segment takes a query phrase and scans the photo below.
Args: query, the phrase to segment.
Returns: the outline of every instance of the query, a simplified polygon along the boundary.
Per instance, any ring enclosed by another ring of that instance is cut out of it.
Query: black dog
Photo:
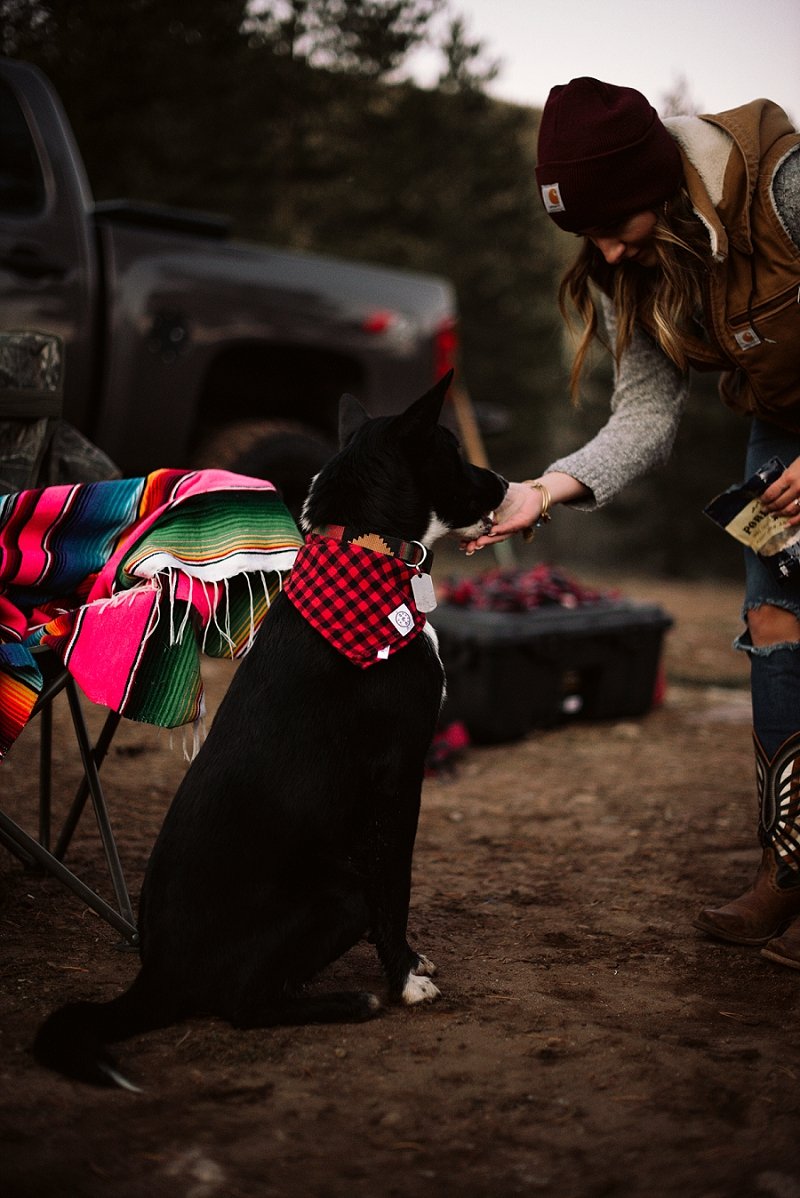
[[[204,744],[176,794],[148,863],[140,904],[141,969],[129,990],[107,1003],[69,1003],[50,1016],[38,1032],[33,1051],[40,1062],[75,1078],[99,1084],[127,1084],[104,1045],[193,1016],[219,1016],[242,1028],[366,1019],[381,1005],[372,993],[307,993],[306,982],[366,935],[374,941],[393,998],[411,1004],[437,997],[432,964],[409,946],[406,938],[412,860],[425,758],[441,705],[444,678],[437,650],[408,584],[413,581],[422,607],[429,578],[418,567],[434,539],[452,530],[468,538],[487,528],[487,515],[501,502],[507,485],[497,474],[465,463],[453,435],[437,423],[450,374],[400,416],[369,419],[356,400],[344,396],[340,409],[341,450],[314,480],[302,515],[305,532],[319,531],[301,552],[285,593],[279,596],[237,672]],[[325,574],[328,557],[337,568],[380,570],[376,590],[385,589],[385,573],[399,570],[403,588],[386,618],[370,587],[347,588]],[[372,617],[371,632],[352,631],[351,607]],[[357,661],[348,660],[341,648],[349,636]],[[326,624],[339,634],[338,646],[325,639]],[[305,590],[300,586],[301,560],[309,562]]]

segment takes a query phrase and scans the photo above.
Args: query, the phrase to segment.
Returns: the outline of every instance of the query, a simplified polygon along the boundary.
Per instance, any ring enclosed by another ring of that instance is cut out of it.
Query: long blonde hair
[[[558,293],[559,307],[568,325],[574,325],[576,314],[582,326],[570,376],[570,389],[573,399],[578,397],[580,380],[593,339],[604,340],[599,330],[598,307],[592,284],[613,300],[617,321],[616,344],[610,348],[617,362],[630,343],[636,322],[645,326],[665,353],[680,369],[685,370],[688,364],[683,333],[689,331],[703,301],[702,281],[711,261],[709,240],[702,224],[693,211],[688,194],[683,188],[672,200],[666,202],[658,217],[653,233],[657,265],[646,269],[624,259],[615,265],[608,265],[597,248],[586,236],[575,261],[564,275]]]

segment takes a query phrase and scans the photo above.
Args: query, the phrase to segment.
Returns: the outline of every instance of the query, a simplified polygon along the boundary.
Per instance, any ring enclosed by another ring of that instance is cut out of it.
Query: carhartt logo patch
[[[752,326],[749,326],[734,334],[737,344],[741,350],[747,350],[755,347],[761,344],[761,339]]]
[[[549,183],[541,186],[541,191],[543,202],[547,212],[561,212],[566,210],[561,196],[559,183]]]

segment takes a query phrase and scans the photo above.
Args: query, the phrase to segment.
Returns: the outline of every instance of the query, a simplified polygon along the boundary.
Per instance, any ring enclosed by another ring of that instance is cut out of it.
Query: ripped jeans
[[[750,632],[747,628],[734,642],[735,647],[749,654],[751,668],[751,693],[759,806],[759,840],[774,850],[778,864],[778,885],[796,887],[800,878],[800,641],[792,639],[759,645],[753,645]],[[742,616],[766,605],[780,608],[800,618],[800,576],[780,581],[751,550],[745,549],[746,582]],[[770,457],[777,456],[787,465],[800,455],[800,437],[756,419],[751,430],[746,461],[746,477],[750,476]]]
[[[800,642],[792,641],[759,647],[753,645],[749,631],[745,630],[734,643],[735,647],[748,653],[751,661],[751,685],[754,731],[767,755],[770,759],[789,737],[800,731]],[[746,586],[742,614],[766,604],[785,609],[800,618],[800,576],[786,580],[778,580],[753,551],[745,549]],[[746,457],[746,477],[750,476],[770,457],[777,456],[787,465],[800,455],[800,437],[759,420],[753,420]]]

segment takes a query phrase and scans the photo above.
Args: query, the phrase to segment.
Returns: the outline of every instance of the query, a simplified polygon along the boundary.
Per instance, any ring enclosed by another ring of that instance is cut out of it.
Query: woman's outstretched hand
[[[497,544],[517,532],[524,532],[532,528],[542,515],[545,497],[542,490],[527,483],[511,482],[504,500],[497,510],[495,522],[490,532],[460,545],[468,556],[485,546]],[[549,472],[536,481],[543,484],[551,498],[553,504],[583,499],[591,496],[590,490],[572,476],[558,472]]]
[[[481,536],[469,542],[462,542],[461,548],[469,555],[486,545],[497,544],[515,533],[526,530],[533,526],[541,514],[543,499],[542,493],[525,484],[510,482],[503,502],[497,510],[495,522],[490,533]]]

